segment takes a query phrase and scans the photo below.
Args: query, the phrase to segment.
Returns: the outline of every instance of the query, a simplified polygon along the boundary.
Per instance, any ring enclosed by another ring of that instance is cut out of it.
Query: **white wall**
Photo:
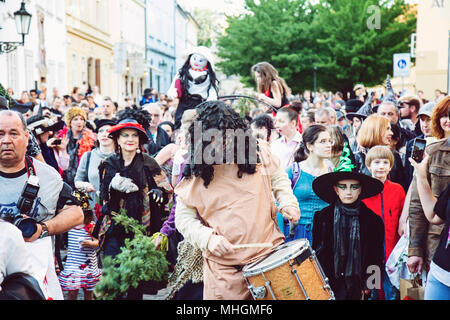
[[[0,72],[0,80],[5,87],[12,87],[16,98],[20,97],[20,92],[24,90],[29,90],[35,87],[35,80],[40,86],[40,75],[38,67],[41,56],[39,52],[38,12],[42,12],[44,16],[44,26],[45,50],[47,70],[47,83],[48,93],[50,94],[53,87],[57,87],[59,91],[60,95],[66,92],[66,42],[65,19],[65,1],[55,0],[31,0],[26,2],[26,9],[32,16],[29,35],[25,36],[25,47],[21,46],[10,54],[4,54],[0,55],[0,63],[1,69],[5,72]],[[17,33],[14,20],[8,17],[20,8],[20,1],[6,1],[6,12],[2,12],[4,21],[2,30],[0,30],[0,38],[3,41],[21,41],[21,37]]]

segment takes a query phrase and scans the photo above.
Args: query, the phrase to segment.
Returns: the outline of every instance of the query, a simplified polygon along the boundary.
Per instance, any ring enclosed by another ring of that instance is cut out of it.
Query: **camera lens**
[[[16,226],[22,231],[22,234],[24,238],[29,238],[33,236],[36,233],[37,229],[36,222],[34,219],[28,218],[24,218],[26,219],[19,219],[21,220],[16,222]]]

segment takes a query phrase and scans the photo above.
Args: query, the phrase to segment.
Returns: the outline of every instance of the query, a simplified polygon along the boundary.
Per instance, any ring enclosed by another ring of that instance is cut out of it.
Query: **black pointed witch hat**
[[[346,118],[353,122],[353,118],[356,117],[360,118],[362,120],[366,119],[366,118],[372,114],[373,114],[372,105],[373,97],[371,93],[368,98],[364,104],[359,108],[357,112],[346,113]]]

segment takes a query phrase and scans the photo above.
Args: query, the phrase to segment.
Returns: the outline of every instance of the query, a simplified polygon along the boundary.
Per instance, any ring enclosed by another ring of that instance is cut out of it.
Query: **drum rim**
[[[260,261],[256,261],[250,264],[245,266],[242,270],[244,277],[249,277],[261,274],[268,271],[272,270],[284,264],[291,259],[296,257],[302,254],[306,250],[310,250],[310,245],[308,239],[297,239],[300,240],[306,240],[305,245],[301,250],[293,253],[290,253],[281,259],[273,262],[263,267],[258,268],[254,270],[247,270],[252,267],[256,264],[262,262],[278,250],[276,249],[270,253],[261,260]],[[279,246],[282,246],[290,242],[286,242],[283,244]]]

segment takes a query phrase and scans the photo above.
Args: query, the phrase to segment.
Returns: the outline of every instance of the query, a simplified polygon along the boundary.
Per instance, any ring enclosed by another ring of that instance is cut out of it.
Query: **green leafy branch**
[[[143,282],[152,280],[159,281],[168,279],[168,263],[163,252],[156,250],[151,237],[147,236],[145,227],[139,224],[137,220],[127,216],[126,210],[121,209],[119,214],[113,213],[113,220],[124,227],[126,231],[134,233],[134,237],[125,240],[125,246],[121,248],[121,252],[113,258],[109,256],[104,259],[103,264],[102,277],[100,283],[96,286],[95,291],[96,298],[100,300],[113,300],[129,290],[131,287],[136,288]]]

